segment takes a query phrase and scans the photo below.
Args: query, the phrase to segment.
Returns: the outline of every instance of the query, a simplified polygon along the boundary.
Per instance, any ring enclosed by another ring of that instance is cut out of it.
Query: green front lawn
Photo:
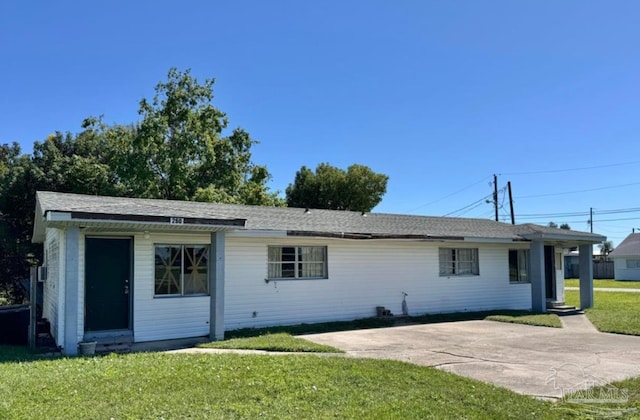
[[[207,343],[199,344],[198,347],[205,348],[228,349],[240,349],[261,350],[279,352],[317,352],[342,353],[343,351],[330,346],[318,344],[299,338],[293,337],[290,333],[268,333],[254,337],[238,338],[234,338],[222,341],[216,341]]]
[[[492,315],[485,318],[485,319],[490,320],[503,322],[514,323],[529,325],[562,328],[562,324],[560,318],[555,314],[529,314],[525,315],[514,316],[506,315]]]
[[[237,338],[257,337],[282,333],[289,335],[296,335],[343,331],[374,328],[381,328],[412,324],[424,324],[489,319],[507,322],[542,326],[561,327],[558,317],[554,314],[535,314],[529,311],[515,310],[494,310],[493,311],[463,312],[419,315],[396,318],[366,318],[349,321],[339,321],[309,324],[300,324],[288,326],[276,326],[260,328],[245,328],[225,332],[225,341],[216,343],[224,343]],[[249,347],[218,347],[226,344],[216,344],[216,348],[241,348],[266,350],[271,346],[278,346],[267,342],[260,344],[254,344],[250,341],[234,341],[238,343]],[[297,351],[287,349],[269,348],[273,351]],[[302,352],[311,350],[298,350]],[[285,347],[289,346],[288,342]]]
[[[486,384],[427,367],[421,367],[402,362],[302,355],[289,355],[277,357],[253,355],[140,353],[90,358],[67,358],[26,362],[0,362],[0,418],[14,419],[163,418],[409,418],[581,418],[581,410],[541,401]]]
[[[594,294],[594,307],[586,310],[586,314],[589,319],[599,331],[635,335],[640,335],[640,293],[622,292],[596,292]],[[579,291],[565,291],[565,300],[567,304],[579,307]]]
[[[627,288],[640,289],[640,281],[624,281],[614,280],[598,279],[594,279],[594,288]],[[579,279],[565,279],[564,281],[565,287],[579,287]]]

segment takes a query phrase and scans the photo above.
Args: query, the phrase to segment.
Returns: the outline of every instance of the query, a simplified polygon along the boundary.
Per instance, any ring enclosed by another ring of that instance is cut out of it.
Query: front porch
[[[532,302],[532,311],[543,313],[550,310],[562,312],[573,312],[576,308],[564,304],[564,273],[561,257],[558,263],[558,256],[553,252],[549,253],[549,248],[557,246],[567,247],[567,244],[560,244],[542,239],[537,239],[531,241],[530,252],[530,271]],[[580,309],[585,309],[593,306],[593,271],[591,261],[593,243],[578,243],[580,255],[579,273]]]

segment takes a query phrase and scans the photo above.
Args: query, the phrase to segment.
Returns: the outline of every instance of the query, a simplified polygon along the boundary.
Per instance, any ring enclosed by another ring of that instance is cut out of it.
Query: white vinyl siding
[[[78,343],[84,339],[85,297],[85,235],[81,232],[79,236],[78,253],[79,251],[78,264],[78,277],[79,281],[78,294],[78,306],[77,329]]]
[[[245,238],[228,235],[226,243],[225,312],[225,330],[249,327],[257,327],[354,319],[375,316],[375,306],[384,306],[396,314],[402,314],[402,292],[408,293],[407,302],[410,315],[416,314],[497,309],[531,309],[531,284],[509,284],[508,254],[506,245],[481,244],[473,247],[478,249],[479,273],[471,283],[467,277],[440,277],[439,272],[439,250],[437,245],[423,242],[376,240],[371,241],[287,238],[286,242],[292,246],[327,246],[328,276],[326,281],[312,282],[272,281],[266,282],[268,261],[267,246],[282,246],[283,238]]]
[[[46,237],[44,245],[46,252],[46,259],[44,263],[47,267],[47,279],[43,285],[43,317],[49,321],[51,326],[51,333],[54,339],[61,337],[59,329],[60,315],[60,309],[59,300],[61,299],[60,286],[60,270],[62,265],[61,238],[61,231],[57,229],[49,228],[46,231]]]
[[[209,245],[211,240],[210,234],[191,235],[185,234],[168,234],[150,233],[148,239],[142,234],[137,234],[134,239],[134,273],[133,286],[134,290],[133,317],[133,329],[135,342],[139,342],[205,336],[209,334],[209,323],[210,299],[208,295],[187,296],[164,299],[155,298],[155,244],[170,244],[191,246],[196,245]]]
[[[622,256],[618,257],[617,256],[612,258],[614,262],[614,275],[615,279],[620,280],[640,280],[640,268],[639,264],[640,260],[637,256],[630,256],[626,257]]]
[[[396,314],[402,313],[402,293],[406,291],[409,315],[496,309],[531,309],[531,284],[509,284],[508,245],[494,244],[460,244],[381,240],[361,241],[357,240],[275,237],[255,237],[227,234],[225,245],[225,282],[224,299],[225,331],[242,328],[354,319],[375,316],[377,306],[384,306]],[[165,234],[151,233],[147,238],[141,233],[134,236],[133,315],[133,333],[136,342],[207,336],[210,330],[210,297],[206,295],[159,299],[155,297],[155,244],[197,245],[210,246],[211,234]],[[276,279],[265,282],[268,277],[268,246],[321,247],[326,251],[327,279],[322,281],[280,281]],[[478,275],[471,281],[464,276],[441,277],[439,269],[439,248],[473,248],[477,250]],[[79,310],[84,313],[84,281],[80,281]],[[84,237],[82,234],[79,250],[80,261],[84,261]],[[80,335],[83,331],[84,315],[78,318]],[[84,280],[84,262],[79,267],[80,278]]]

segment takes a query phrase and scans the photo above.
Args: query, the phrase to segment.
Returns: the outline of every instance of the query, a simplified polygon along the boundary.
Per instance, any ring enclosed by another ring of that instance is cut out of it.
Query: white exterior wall
[[[226,247],[225,308],[225,330],[241,328],[353,319],[374,316],[376,306],[384,306],[395,314],[401,314],[402,292],[406,292],[410,315],[446,312],[497,309],[531,309],[531,284],[509,284],[508,249],[517,248],[509,245],[457,243],[453,244],[399,241],[375,241],[289,238],[255,239],[227,236]],[[267,245],[326,245],[328,249],[328,279],[316,280],[289,280],[264,282],[267,275]],[[439,247],[479,247],[479,276],[439,277]]]
[[[225,330],[242,328],[354,319],[375,316],[377,306],[384,306],[395,314],[401,314],[402,292],[408,293],[407,300],[410,315],[433,313],[498,309],[531,309],[531,284],[509,284],[508,249],[527,249],[529,244],[445,243],[403,241],[374,241],[283,237],[261,238],[229,234],[225,245]],[[210,233],[199,235],[151,233],[146,239],[143,234],[135,234],[133,242],[132,326],[135,342],[205,336],[209,334],[210,296],[179,297],[154,297],[154,244],[210,244]],[[328,246],[328,279],[265,281],[267,274],[267,249],[268,245],[309,245]],[[64,336],[64,323],[57,317],[64,312],[64,232],[48,228],[46,245],[58,242],[58,278],[46,285],[45,305],[56,339]],[[439,247],[479,248],[479,276],[439,277]],[[78,341],[82,340],[84,333],[84,277],[85,235],[81,233],[79,246]]]
[[[154,297],[154,278],[155,274],[154,257],[155,253],[154,248],[155,244],[187,245],[200,244],[210,244],[212,236],[208,233],[201,235],[159,234],[151,233],[146,240],[142,234],[135,235],[134,243],[133,314],[133,324],[134,340],[138,342],[204,336],[209,335],[210,296],[160,297]]]
[[[556,279],[555,284],[556,288],[555,292],[556,300],[559,301],[564,302],[564,255],[562,247],[555,247],[555,266],[556,270],[555,279]]]
[[[64,247],[62,230],[50,228],[46,229],[45,241],[43,245],[46,258],[44,263],[47,267],[47,279],[43,285],[43,317],[50,321],[52,337],[57,341],[58,337],[62,337],[61,329],[61,323],[59,318],[61,301],[64,297],[62,292],[64,289],[64,284],[61,273],[64,273]]]
[[[640,256],[636,257],[613,257],[614,265],[614,276],[616,280],[640,280],[640,269],[627,268],[627,259],[633,259],[635,260],[640,259]]]
[[[85,236],[81,230],[79,237],[78,251],[79,255],[78,260],[78,277],[79,281],[78,292],[78,304],[77,311],[78,309],[77,324],[77,335],[78,343],[84,339],[84,329],[85,307]]]

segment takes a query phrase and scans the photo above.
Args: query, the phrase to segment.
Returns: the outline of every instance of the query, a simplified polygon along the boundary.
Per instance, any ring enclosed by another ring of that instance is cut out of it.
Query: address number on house
[[[170,224],[173,224],[180,225],[184,224],[184,218],[180,217],[170,217]]]

